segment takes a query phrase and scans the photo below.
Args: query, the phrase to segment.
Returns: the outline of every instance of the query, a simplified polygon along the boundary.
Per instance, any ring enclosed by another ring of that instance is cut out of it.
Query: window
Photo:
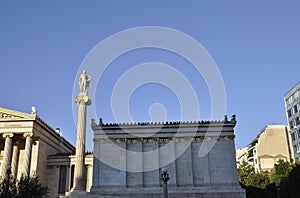
[[[294,142],[296,138],[295,137],[295,133],[291,133],[292,142],[293,140]]]
[[[297,145],[297,151],[296,151],[298,155],[300,152],[300,145],[298,143]]]
[[[292,110],[290,109],[286,112],[288,113],[288,117],[291,117],[292,115]]]
[[[298,109],[297,105],[295,105],[293,106],[294,112],[295,113],[299,112],[298,111]]]
[[[297,151],[297,146],[295,145],[293,145],[293,150],[295,154]]]
[[[300,124],[300,120],[299,117],[296,117],[295,120],[296,126]]]
[[[293,127],[293,121],[290,121],[289,123],[290,129],[293,129],[294,125]]]
[[[71,176],[70,185],[70,189],[74,188],[73,187],[74,173],[75,169],[75,165],[72,165],[71,168]]]
[[[298,134],[298,138],[300,138],[300,128],[297,132]]]
[[[67,173],[67,166],[60,166],[60,170],[59,181],[58,193],[65,193],[66,191],[66,181],[67,177],[66,179]]]

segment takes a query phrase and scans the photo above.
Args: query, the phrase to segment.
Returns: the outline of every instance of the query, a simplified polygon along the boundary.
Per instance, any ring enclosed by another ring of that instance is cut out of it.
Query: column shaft
[[[76,148],[75,164],[74,181],[74,186],[73,190],[84,190],[85,192],[85,186],[84,171],[85,167],[84,163],[85,157],[85,143],[86,123],[86,105],[84,101],[80,101],[79,103],[78,120],[77,129]]]
[[[18,163],[19,155],[19,145],[17,144],[16,143],[13,147],[12,163],[12,174],[15,176],[17,176]]]
[[[24,137],[26,137],[25,148],[24,165],[23,174],[25,177],[29,177],[30,175],[29,176],[30,168],[31,155],[32,145],[32,134],[30,133],[26,133],[25,132]]]
[[[4,153],[1,167],[1,174],[2,178],[5,178],[7,169],[11,162],[12,145],[12,140],[13,134],[11,133],[7,134],[3,134],[3,136],[5,139]]]

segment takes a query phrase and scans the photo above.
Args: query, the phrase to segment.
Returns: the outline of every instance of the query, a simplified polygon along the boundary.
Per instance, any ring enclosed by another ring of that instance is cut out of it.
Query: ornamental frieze
[[[219,141],[227,141],[232,140],[236,137],[234,135],[231,135],[227,136],[222,136],[216,137],[218,136],[211,137],[213,136],[202,137],[204,136],[198,137],[188,137],[168,138],[156,138],[158,137],[150,138],[123,138],[103,139],[95,139],[95,142],[98,143],[118,143],[135,144],[140,142],[145,143],[152,143],[156,142],[161,143],[177,142],[181,143],[188,142],[199,142],[216,140]]]

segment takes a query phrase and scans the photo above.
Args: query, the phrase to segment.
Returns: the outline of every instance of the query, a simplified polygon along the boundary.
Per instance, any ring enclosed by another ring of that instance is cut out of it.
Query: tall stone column
[[[24,166],[23,172],[22,172],[25,177],[29,177],[30,167],[31,156],[32,146],[33,133],[25,133],[22,135],[26,138],[25,147],[25,152],[24,161],[23,168]]]
[[[17,142],[13,147],[12,162],[12,174],[15,176],[17,176],[18,160],[19,156],[19,145]]]
[[[74,186],[72,190],[73,191],[84,191],[85,193],[85,187],[86,187],[84,175],[85,171],[85,151],[86,129],[86,107],[91,104],[91,101],[88,96],[87,93],[90,77],[88,77],[84,71],[81,75],[79,80],[79,84],[81,89],[81,93],[75,98],[75,102],[79,105],[78,116],[77,127],[76,148],[75,162],[74,181]]]
[[[3,136],[3,138],[5,138],[4,152],[3,157],[1,168],[1,174],[2,178],[5,178],[6,174],[7,168],[10,164],[11,162],[12,144],[12,141],[13,133],[4,133]]]

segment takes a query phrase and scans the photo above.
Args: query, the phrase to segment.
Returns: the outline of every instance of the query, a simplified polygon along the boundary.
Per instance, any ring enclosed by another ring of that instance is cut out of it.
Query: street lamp
[[[163,167],[161,170],[161,179],[163,182],[163,198],[168,198],[168,188],[167,183],[170,178],[169,173],[169,171],[167,167]]]
[[[275,183],[275,185],[277,193],[277,198],[280,198],[280,187],[279,183]]]

